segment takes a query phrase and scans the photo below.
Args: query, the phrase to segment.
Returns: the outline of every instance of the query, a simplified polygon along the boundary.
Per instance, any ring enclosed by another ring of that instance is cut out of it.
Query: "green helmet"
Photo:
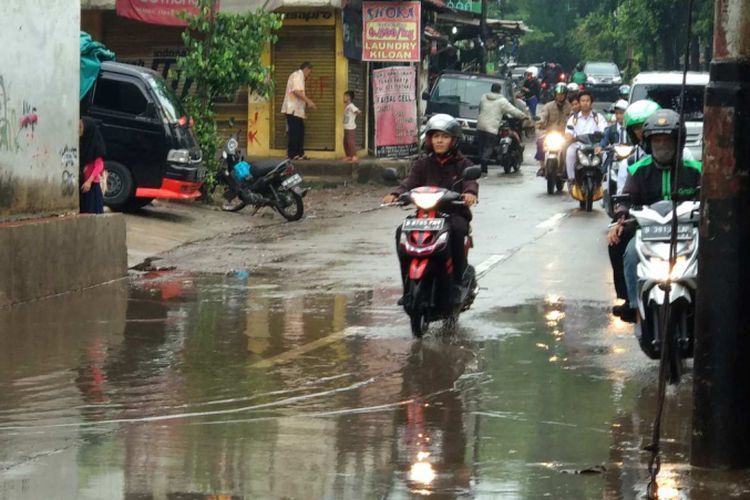
[[[635,135],[633,128],[640,125],[640,126],[644,125],[646,121],[652,114],[661,109],[660,105],[653,101],[645,99],[632,102],[627,108],[624,115],[623,123],[625,127],[632,144],[638,144],[639,140]]]
[[[661,108],[656,102],[644,99],[631,103],[625,111],[624,118],[624,123],[625,127],[629,127],[639,125],[643,125],[650,116],[656,111],[660,110]]]
[[[554,93],[557,94],[567,94],[568,90],[568,88],[566,84],[561,82],[555,85],[554,89]]]

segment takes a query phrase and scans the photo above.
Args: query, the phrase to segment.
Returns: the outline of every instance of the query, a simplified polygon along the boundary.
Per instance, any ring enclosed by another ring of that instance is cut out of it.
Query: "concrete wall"
[[[7,222],[0,226],[0,308],[28,301],[79,290],[124,277],[127,271],[125,218],[120,214],[90,215],[48,218],[29,221]]]
[[[78,142],[80,50],[79,46],[80,4],[78,0],[3,0],[0,6],[0,31],[3,35],[0,53],[0,220],[76,211],[78,207]]]

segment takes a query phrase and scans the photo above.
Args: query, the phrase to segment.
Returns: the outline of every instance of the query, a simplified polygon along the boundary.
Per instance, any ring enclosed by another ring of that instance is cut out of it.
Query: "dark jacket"
[[[533,96],[540,97],[540,86],[539,81],[535,78],[534,78],[524,80],[522,87],[522,91],[526,99],[528,99]]]
[[[430,154],[415,161],[408,176],[392,194],[399,195],[418,187],[428,186],[445,188],[462,193],[471,193],[478,196],[479,185],[476,180],[463,181],[454,187],[455,183],[460,180],[464,170],[474,164],[459,152],[442,164],[435,154]],[[457,207],[457,212],[471,219],[471,213],[468,207]]]
[[[606,128],[603,136],[600,142],[600,146],[604,148],[610,145],[616,145],[621,143],[621,138],[618,133],[618,124],[614,123]],[[631,142],[623,125],[622,138],[626,144]]]
[[[623,190],[623,194],[630,194],[632,206],[643,206],[650,205],[659,201],[672,199],[672,177],[670,171],[656,168],[652,156],[646,156],[628,168],[629,177]],[[702,166],[701,162],[689,160],[683,160],[683,164],[678,173],[678,183],[676,191],[680,197],[689,199],[697,196],[697,189],[700,185]]]

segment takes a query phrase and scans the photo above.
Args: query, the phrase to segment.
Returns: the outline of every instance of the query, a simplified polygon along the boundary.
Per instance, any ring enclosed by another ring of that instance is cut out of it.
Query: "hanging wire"
[[[680,124],[675,159],[671,168],[671,178],[670,195],[672,202],[672,229],[670,241],[669,270],[665,290],[665,295],[663,313],[660,319],[660,336],[661,350],[659,376],[657,410],[653,426],[652,441],[645,449],[651,453],[648,466],[648,470],[650,478],[647,489],[647,499],[652,500],[658,499],[658,486],[657,477],[661,468],[661,451],[660,447],[661,427],[664,408],[667,379],[667,368],[671,355],[669,351],[672,346],[667,337],[671,313],[670,293],[671,289],[671,278],[677,257],[677,244],[678,222],[677,210],[678,202],[675,196],[679,187],[679,174],[683,159],[683,145],[685,141],[684,133],[685,99],[692,33],[693,0],[688,0],[687,34],[683,65],[683,75],[679,105]]]

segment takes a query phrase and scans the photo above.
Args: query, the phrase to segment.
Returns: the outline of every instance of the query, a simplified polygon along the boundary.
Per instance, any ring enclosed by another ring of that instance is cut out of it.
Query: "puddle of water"
[[[640,356],[626,326],[611,323],[602,304],[568,304],[556,298],[465,315],[458,330],[414,342],[402,315],[394,306],[398,291],[386,289],[352,293],[300,292],[284,289],[283,280],[239,272],[225,277],[155,273],[133,276],[128,286],[122,284],[0,312],[0,499],[33,498],[245,498],[411,498],[636,498],[645,486],[645,454],[655,398],[654,367]],[[690,388],[687,383],[669,395],[665,425],[664,498],[739,498],[750,490],[750,480],[743,476],[691,470],[687,465],[689,434]]]

